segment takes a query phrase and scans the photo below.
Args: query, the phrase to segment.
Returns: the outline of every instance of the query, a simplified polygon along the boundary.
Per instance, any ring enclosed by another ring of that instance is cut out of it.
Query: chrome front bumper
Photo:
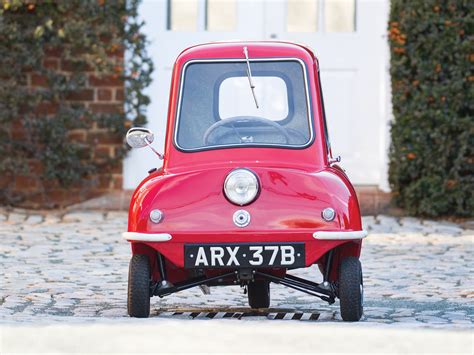
[[[366,237],[368,233],[364,230],[359,231],[318,231],[313,233],[313,237],[318,240],[360,240]],[[170,241],[173,237],[167,233],[150,233],[128,232],[124,232],[122,235],[123,239],[130,241],[158,242],[163,242]]]

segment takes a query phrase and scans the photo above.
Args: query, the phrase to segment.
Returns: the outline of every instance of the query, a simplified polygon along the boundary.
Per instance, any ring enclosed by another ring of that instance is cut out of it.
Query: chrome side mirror
[[[126,140],[129,146],[133,148],[140,148],[148,146],[160,159],[164,159],[164,155],[155,150],[151,145],[154,140],[154,135],[151,130],[141,127],[134,127],[129,129],[126,135]]]
[[[154,139],[154,135],[150,129],[139,127],[134,127],[129,129],[126,135],[126,140],[129,146],[133,148],[140,148],[148,146],[152,143]]]

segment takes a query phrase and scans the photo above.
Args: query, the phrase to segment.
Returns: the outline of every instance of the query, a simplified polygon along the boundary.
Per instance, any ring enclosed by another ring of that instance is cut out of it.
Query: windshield
[[[232,146],[238,147],[251,146],[305,147],[311,140],[312,136],[309,114],[306,78],[303,64],[296,59],[272,61],[250,61],[251,71],[250,81],[246,61],[202,61],[192,62],[185,67],[179,105],[175,142],[182,150],[196,150]]]

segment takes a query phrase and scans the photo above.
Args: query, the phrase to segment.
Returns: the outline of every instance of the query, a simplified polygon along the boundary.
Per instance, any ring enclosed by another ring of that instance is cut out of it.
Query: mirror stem
[[[158,156],[160,160],[163,160],[164,159],[164,155],[160,153],[153,148],[148,140],[148,139],[144,138],[146,139],[144,139],[148,147]]]

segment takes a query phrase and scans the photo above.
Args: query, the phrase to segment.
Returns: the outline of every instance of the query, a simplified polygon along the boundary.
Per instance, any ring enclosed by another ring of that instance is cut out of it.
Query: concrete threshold
[[[388,325],[372,326],[362,323],[343,323],[335,324],[308,322],[274,321],[202,320],[195,321],[177,320],[160,320],[152,319],[127,319],[114,322],[110,321],[45,325],[1,325],[0,353],[67,353],[71,352],[88,353],[101,353],[105,352],[124,353],[293,353],[417,353],[471,354],[473,349],[473,335],[471,330],[442,330],[421,328],[407,329]]]

